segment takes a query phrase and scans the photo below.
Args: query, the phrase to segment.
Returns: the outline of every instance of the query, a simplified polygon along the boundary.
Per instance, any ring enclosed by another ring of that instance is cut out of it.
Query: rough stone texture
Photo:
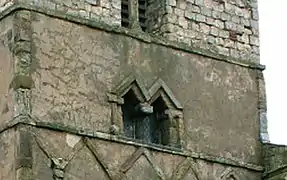
[[[6,17],[8,18],[3,19],[0,24],[0,83],[0,128],[5,126],[3,125],[7,124],[11,119],[12,121],[13,111],[13,103],[12,93],[9,88],[11,80],[12,80],[13,76],[13,71],[12,67],[13,65],[12,58],[12,54],[10,51],[10,41],[12,37],[12,22],[11,17]]]
[[[34,43],[37,48],[35,57],[38,62],[38,66],[33,78],[35,82],[35,87],[32,92],[33,115],[37,121],[48,122],[57,122],[65,125],[78,126],[84,129],[91,129],[102,132],[108,132],[110,125],[110,107],[106,99],[106,93],[112,90],[113,86],[135,69],[146,80],[145,84],[149,85],[158,77],[162,78],[172,90],[177,98],[184,106],[184,116],[186,130],[185,135],[186,146],[188,150],[198,152],[203,151],[216,155],[238,159],[248,162],[259,163],[260,157],[257,150],[260,145],[258,141],[259,128],[257,110],[257,102],[256,75],[254,71],[205,58],[155,45],[141,43],[130,38],[118,35],[113,35],[103,32],[79,26],[74,24],[40,15],[35,15],[38,20],[33,22],[34,36],[33,34]]]
[[[83,17],[87,19],[100,21],[104,23],[106,23],[110,25],[116,25],[120,26],[121,24],[121,1],[113,0],[98,0],[98,3],[92,2],[96,0],[50,0],[44,1],[24,0],[19,2],[22,2],[20,3],[29,4],[38,7],[47,9],[60,11],[60,12],[65,14],[70,15],[77,17]]]
[[[181,155],[169,154],[157,151],[150,150],[132,145],[127,145],[100,140],[92,138],[80,138],[78,142],[72,148],[68,136],[76,136],[71,134],[49,130],[33,128],[28,128],[33,135],[33,149],[32,147],[34,164],[33,169],[34,175],[30,178],[35,179],[58,179],[54,177],[65,177],[62,179],[90,179],[94,177],[101,179],[112,179],[116,180],[121,179],[173,179],[181,179],[192,180],[207,179],[211,178],[215,180],[221,180],[230,175],[233,175],[242,179],[260,180],[260,174],[240,168],[233,168],[219,164],[215,164],[200,160],[194,160]],[[63,166],[52,165],[57,159],[62,162]],[[60,147],[62,151],[59,151]]]
[[[4,11],[6,9],[10,7],[14,4],[13,0],[0,0],[0,13]]]
[[[182,0],[176,1],[163,1],[155,0],[150,2],[150,5],[147,10],[147,16],[148,32],[152,35],[156,35],[172,41],[183,43],[187,45],[192,45],[207,50],[212,51],[221,55],[228,56],[248,62],[259,63],[259,32],[258,19],[257,0],[237,0],[223,1],[211,0],[189,1]],[[56,10],[62,14],[70,16],[79,17],[92,21],[98,21],[104,24],[113,25],[119,27],[121,24],[121,2],[113,0],[98,0],[97,2],[93,0],[82,0],[78,1],[72,0],[41,1],[27,0],[21,0],[19,3],[38,8],[43,9],[48,12]],[[14,4],[7,0],[3,2],[3,10]]]
[[[199,180],[203,179],[226,180],[261,179],[263,171],[262,146],[260,139],[264,142],[268,141],[266,128],[266,103],[264,79],[262,75],[263,66],[259,65],[258,18],[256,1],[188,0],[180,0],[152,1],[147,10],[149,27],[147,33],[135,29],[121,28],[120,1],[109,0],[49,1],[19,0],[13,7],[10,1],[0,1],[0,9],[1,15],[0,32],[0,81],[0,158],[0,179],[30,180],[35,179],[51,180],[88,179],[145,179]],[[111,94],[115,87],[131,73],[142,79],[141,85],[151,94],[152,85],[160,79],[172,95],[171,101],[180,105],[180,111],[169,111],[169,115],[178,112],[183,113],[183,123],[173,123],[173,134],[180,134],[182,142],[180,147],[174,147],[144,143],[128,139],[120,134],[112,121],[122,121],[120,112],[112,113],[113,109],[123,103],[121,98],[117,97],[111,100]],[[271,170],[266,172],[264,177],[276,180],[285,176],[284,158],[286,149],[275,147],[276,151],[266,147],[265,166]],[[273,167],[277,174],[272,173]]]
[[[259,62],[259,46],[258,23],[258,16],[252,16],[258,14],[255,0],[248,1],[244,0],[236,0],[225,1],[207,0],[189,1],[179,0],[172,3],[166,3],[165,10],[166,8],[166,13],[163,18],[169,20],[162,23],[161,27],[162,35],[170,40],[182,42],[189,45],[191,44],[206,49],[211,49],[223,55],[230,56],[253,62]]]
[[[0,179],[3,180],[16,180],[15,167],[15,141],[16,143],[15,135],[15,131],[12,129],[5,131],[0,133]]]
[[[287,146],[281,145],[269,144],[265,144],[264,146],[264,150],[265,168],[265,178],[263,179],[273,180],[277,180],[286,179],[287,177]]]

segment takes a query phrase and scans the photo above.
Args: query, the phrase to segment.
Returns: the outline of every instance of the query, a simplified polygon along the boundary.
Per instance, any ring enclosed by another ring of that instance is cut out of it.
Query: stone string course
[[[157,145],[144,144],[126,139],[120,136],[99,132],[88,129],[82,129],[78,127],[69,126],[58,123],[48,123],[40,122],[32,117],[22,116],[16,118],[4,127],[0,127],[0,134],[12,128],[19,126],[28,126],[40,128],[49,129],[57,131],[69,133],[85,137],[95,138],[124,144],[131,145],[138,147],[142,147],[153,150],[166,153],[199,159],[204,160],[210,162],[223,164],[236,167],[242,168],[253,171],[259,172],[263,172],[264,169],[263,166],[251,163],[249,163],[239,160],[235,159],[231,159],[197,152],[192,152],[176,148]]]

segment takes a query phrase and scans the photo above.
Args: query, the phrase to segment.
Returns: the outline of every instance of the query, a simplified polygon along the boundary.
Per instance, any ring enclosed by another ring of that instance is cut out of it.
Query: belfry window
[[[148,27],[147,23],[148,23],[147,9],[149,5],[148,2],[150,1],[146,0],[121,0],[121,25],[122,27],[133,28],[141,28],[142,31],[147,31],[147,27]]]
[[[143,31],[146,31],[147,27],[147,16],[146,12],[148,4],[148,1],[146,0],[138,0],[138,10],[139,22],[140,26]]]
[[[159,98],[151,105],[155,106],[150,106],[145,103],[141,103],[136,97],[132,91],[129,91],[124,97],[124,103],[122,107],[124,126],[124,130],[125,136],[143,141],[143,142],[160,144],[167,145],[169,137],[168,131],[169,125],[168,118],[165,112],[167,108],[161,98]]]
[[[135,139],[141,140],[144,142],[150,143],[153,138],[153,136],[151,126],[152,121],[151,116],[153,112],[153,108],[145,103],[141,103],[137,98],[135,94],[131,89],[123,98],[124,98],[124,103],[122,106],[123,120],[124,128],[124,132],[125,136]]]
[[[129,20],[130,22],[129,18],[130,20],[130,7],[129,0],[122,0],[121,3],[121,26],[124,27],[129,27],[130,23]]]
[[[152,115],[152,126],[153,137],[152,141],[153,143],[167,145],[169,141],[169,130],[168,130],[170,125],[169,124],[168,117],[166,113],[167,109],[168,109],[163,100],[160,96],[159,98],[156,99],[152,104],[154,111]]]
[[[183,124],[182,107],[162,80],[158,80],[147,90],[142,82],[132,76],[123,80],[112,92],[108,97],[111,104],[111,120],[112,124],[111,129],[111,133],[119,135],[123,137],[150,144],[158,144],[166,146],[181,147],[182,141]]]

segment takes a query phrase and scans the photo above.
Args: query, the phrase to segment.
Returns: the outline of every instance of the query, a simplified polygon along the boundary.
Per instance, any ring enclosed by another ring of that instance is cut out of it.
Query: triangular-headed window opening
[[[136,96],[134,92],[135,91],[130,90],[123,96],[124,102],[123,106],[122,104],[122,108],[124,127],[124,133],[126,136],[131,138],[135,138],[135,128],[134,123],[135,125],[136,110],[135,108],[140,102]]]
[[[182,110],[182,106],[178,100],[177,100],[172,92],[165,83],[162,79],[157,79],[150,88],[149,90],[149,94],[153,97],[151,98],[154,99],[161,95],[163,98],[164,96],[164,100],[169,107],[173,106],[173,108],[177,109]]]
[[[167,145],[169,141],[169,129],[170,125],[168,116],[166,113],[166,111],[168,108],[163,99],[160,95],[152,104],[153,108],[152,121],[151,126],[153,134],[152,139],[152,143]]]
[[[115,87],[109,97],[109,100],[112,104],[112,115],[111,117],[113,125],[110,132],[115,133],[114,129],[119,128],[119,133],[129,138],[135,139],[145,143],[149,143],[165,145],[176,147],[181,147],[182,142],[183,122],[182,106],[175,98],[171,91],[161,79],[159,79],[147,90],[141,80],[132,75],[124,79],[120,84]]]
[[[123,96],[124,102],[122,106],[123,119],[124,127],[124,133],[127,137],[140,140],[147,143],[151,142],[152,132],[150,127],[151,125],[151,120],[150,115],[153,111],[153,108],[146,103],[142,102],[137,92],[134,88],[132,88]]]

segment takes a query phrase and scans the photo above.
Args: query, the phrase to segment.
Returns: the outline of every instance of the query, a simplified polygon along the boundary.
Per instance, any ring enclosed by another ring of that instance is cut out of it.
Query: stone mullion
[[[132,29],[141,30],[141,28],[139,22],[139,13],[138,9],[139,3],[138,5],[138,0],[130,0],[129,3],[130,7],[129,5],[130,9],[129,8],[130,17],[129,15],[130,27]]]

